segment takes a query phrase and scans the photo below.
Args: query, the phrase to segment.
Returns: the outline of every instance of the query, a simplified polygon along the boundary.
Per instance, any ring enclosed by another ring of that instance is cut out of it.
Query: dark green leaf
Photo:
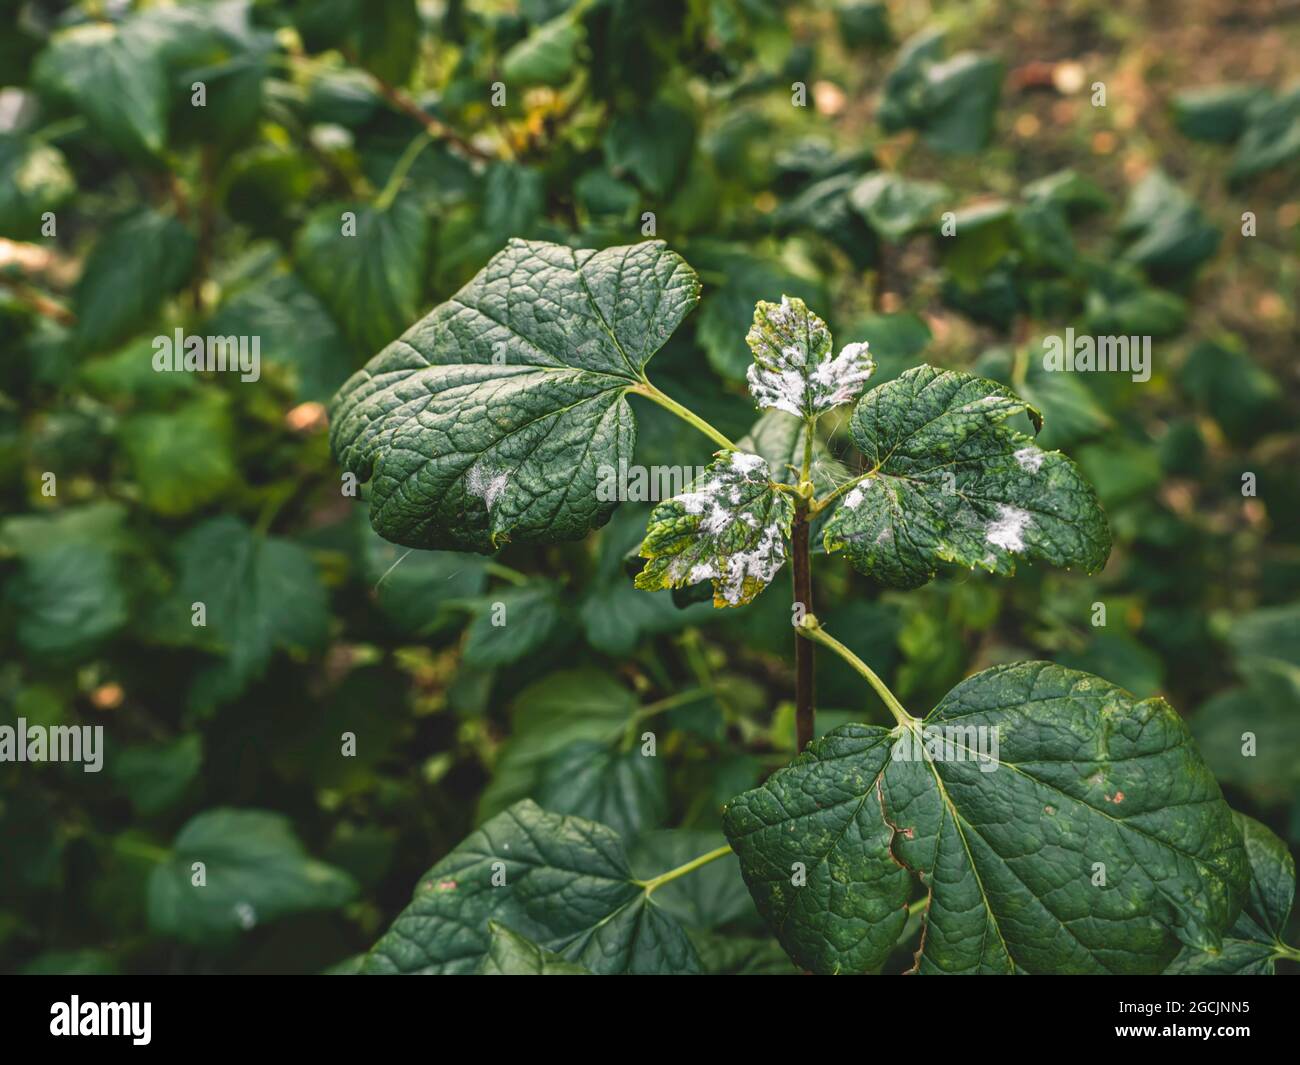
[[[667,814],[668,803],[666,775],[659,757],[642,754],[639,736],[633,736],[634,745],[625,750],[601,741],[579,740],[551,756],[542,767],[536,794],[537,802],[545,809],[556,813],[576,815],[608,826],[625,839],[662,824]]]
[[[60,208],[76,191],[76,183],[62,153],[53,146],[5,134],[0,136],[0,234],[11,239],[26,239],[38,236],[41,231],[43,214]]]
[[[235,480],[238,473],[234,455],[234,431],[227,403],[220,394],[206,394],[169,413],[136,414],[122,426],[121,438],[141,499],[146,506],[161,514],[173,517],[187,514],[221,496]]]
[[[1296,880],[1295,863],[1284,842],[1265,826],[1251,818],[1236,812],[1235,818],[1243,837],[1250,868],[1249,892],[1242,913],[1224,938],[1220,951],[1212,953],[1185,947],[1166,972],[1181,975],[1271,975],[1285,934],[1295,895]]]
[[[369,973],[456,973],[477,971],[491,947],[490,920],[503,924],[548,951],[599,974],[698,972],[698,958],[678,923],[663,912],[631,874],[621,842],[609,828],[589,821],[547,813],[530,801],[522,801],[495,817],[424,874],[412,901],[368,955],[364,970]]]
[[[1178,715],[1159,698],[1140,702],[1099,678],[1042,662],[987,669],[955,687],[922,722],[910,729],[849,725],[835,730],[762,785],[727,804],[723,824],[759,909],[797,963],[820,973],[873,971],[886,959],[904,925],[912,869],[931,890],[919,968],[920,973],[1149,973],[1162,971],[1183,943],[1214,949],[1239,911],[1248,880],[1247,862],[1231,812]]]
[[[842,498],[824,531],[826,550],[845,549],[854,567],[890,586],[916,588],[932,579],[940,562],[949,562],[1007,575],[1015,571],[1015,556],[1022,555],[1060,566],[1079,565],[1091,573],[1105,564],[1111,537],[1095,494],[1071,461],[1058,452],[1045,452],[1004,423],[1010,416],[1026,412],[1037,422],[1038,413],[1002,386],[967,374],[921,366],[868,393],[854,410],[850,430],[871,471]]]
[[[35,78],[44,89],[72,103],[87,119],[94,130],[118,150],[131,157],[157,156],[164,148],[167,132],[168,88],[165,68],[154,39],[128,22],[124,27],[98,22],[64,29],[55,35],[36,63]]]
[[[560,975],[593,975],[585,968],[567,961],[553,952],[546,950],[495,921],[489,921],[490,944],[478,971],[479,975],[524,975],[537,976]]]
[[[356,894],[356,883],[344,872],[310,858],[295,835],[287,817],[269,811],[222,809],[204,812],[187,823],[176,837],[167,860],[154,869],[149,879],[148,906],[150,928],[160,934],[194,944],[221,943],[285,915],[312,910],[340,908]],[[203,883],[199,883],[194,863],[202,863]]]
[[[549,582],[540,581],[529,585],[503,590],[483,598],[478,605],[478,611],[468,629],[464,650],[464,660],[471,668],[486,669],[508,665],[539,649],[549,638],[560,622],[561,612],[556,586]]]
[[[864,178],[854,186],[850,198],[854,207],[883,238],[895,242],[926,225],[949,196],[948,190],[939,183],[905,178],[887,171],[878,171]]]
[[[468,286],[413,327],[342,387],[332,410],[331,442],[343,467],[372,482],[370,521],[384,538],[412,546],[491,551],[507,540],[550,542],[578,538],[607,521],[616,503],[597,498],[598,467],[632,461],[636,426],[624,395],[642,379],[645,364],[696,302],[699,284],[690,268],[659,241],[590,253],[551,244],[513,241]]]
[[[373,352],[397,338],[418,313],[429,247],[429,226],[423,212],[414,199],[399,197],[386,209],[340,205],[327,206],[315,211],[296,238],[294,249],[300,275],[333,315],[346,336],[362,352]],[[344,213],[355,214],[355,230],[345,230]]]
[[[104,230],[87,259],[75,291],[76,336],[80,346],[89,351],[107,350],[126,339],[138,328],[147,324],[166,297],[180,288],[189,277],[195,253],[195,239],[178,219],[146,208]]]

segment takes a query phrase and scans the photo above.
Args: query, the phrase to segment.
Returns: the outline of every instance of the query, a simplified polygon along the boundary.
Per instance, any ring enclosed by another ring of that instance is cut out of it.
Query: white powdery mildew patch
[[[477,464],[468,471],[466,478],[466,488],[469,493],[482,499],[489,512],[504,492],[508,483],[508,473],[504,471],[494,471],[489,468],[482,468]]]
[[[843,506],[850,510],[856,510],[862,503],[864,496],[863,490],[859,487],[855,487],[847,495],[844,500]]]
[[[759,408],[778,409],[800,417],[819,414],[857,398],[875,368],[865,343],[848,344],[835,358],[830,358],[831,336],[824,322],[799,301],[783,296],[780,305],[760,303],[747,339],[756,360],[746,371],[751,394]]]
[[[868,343],[862,342],[846,345],[836,357],[822,362],[814,371],[810,379],[811,399],[815,413],[824,411],[851,401],[857,397],[874,371],[875,365],[868,353]]]
[[[1037,472],[1042,465],[1045,456],[1041,449],[1031,445],[1014,452],[1014,457],[1022,468],[1031,472]]]
[[[790,369],[770,370],[751,363],[747,370],[747,380],[751,394],[759,408],[781,410],[799,417],[804,415],[803,405],[807,389],[803,375],[798,370]]]
[[[1027,510],[1005,504],[997,504],[997,517],[990,522],[985,530],[985,537],[988,542],[1009,552],[1020,552],[1025,550],[1023,535],[1033,518]]]
[[[692,562],[681,556],[668,564],[667,572],[672,584],[696,584],[710,579],[716,582],[715,593],[731,605],[738,605],[746,600],[746,581],[768,584],[785,562],[784,532],[779,518],[764,524],[755,509],[741,504],[746,485],[767,487],[769,470],[761,456],[733,451],[726,463],[700,486],[673,499],[689,515],[699,517],[698,535],[711,538],[722,537],[737,521],[753,532],[745,535],[752,545],[748,550],[740,550]]]
[[[742,452],[731,452],[730,466],[711,477],[697,489],[674,497],[688,515],[701,516],[700,531],[715,536],[721,535],[738,517],[753,527],[757,522],[746,512],[737,510],[743,496],[743,481],[767,482],[767,470],[765,462],[760,456]]]
[[[753,578],[761,587],[769,584],[785,562],[784,536],[779,522],[772,522],[764,528],[757,543],[750,551],[738,551],[723,558],[725,572],[718,576],[720,594],[731,605],[738,605],[742,600],[746,578]]]

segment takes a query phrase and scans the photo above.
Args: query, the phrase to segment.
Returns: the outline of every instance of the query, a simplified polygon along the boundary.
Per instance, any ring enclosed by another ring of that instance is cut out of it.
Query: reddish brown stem
[[[480,149],[439,120],[426,112],[403,90],[389,83],[371,71],[367,71],[375,86],[383,98],[395,109],[420,123],[432,138],[446,142],[465,155],[477,160],[490,161],[496,157]],[[353,65],[359,65],[355,56],[345,50],[344,55]]]
[[[812,642],[795,634],[796,693],[796,750],[801,752],[814,736],[814,696],[815,692],[814,649]],[[809,535],[810,531],[806,504],[801,500],[798,505],[792,529],[792,559],[795,603],[802,606],[801,616],[813,613]]]

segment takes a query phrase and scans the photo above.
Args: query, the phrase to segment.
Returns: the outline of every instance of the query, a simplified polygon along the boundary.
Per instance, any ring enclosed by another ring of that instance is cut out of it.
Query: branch
[[[470,158],[482,161],[492,161],[497,157],[476,147],[438,119],[427,113],[403,90],[392,85],[373,72],[366,70],[369,76],[384,99],[395,109],[420,123],[432,138],[446,142]],[[348,62],[364,70],[354,54],[345,50],[344,54]]]
[[[75,315],[67,307],[25,283],[5,278],[0,278],[0,284],[9,289],[19,301],[41,316],[66,326],[75,324]]]
[[[796,751],[801,752],[813,738],[815,722],[815,692],[814,649],[807,640],[797,638],[801,629],[797,628],[795,646],[796,686]],[[796,514],[792,528],[792,561],[795,603],[802,607],[804,621],[813,615],[809,516],[806,500],[796,500]]]

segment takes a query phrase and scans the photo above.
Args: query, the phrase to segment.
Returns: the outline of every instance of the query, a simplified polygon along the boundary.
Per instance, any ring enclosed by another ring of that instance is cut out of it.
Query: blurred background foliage
[[[1300,223],[1300,13],[1285,2],[1190,0],[1184,3],[639,0],[220,0],[214,3],[4,1],[0,72],[0,723],[104,725],[108,748],[101,774],[73,765],[0,765],[0,965],[12,971],[307,972],[346,966],[385,929],[422,873],[483,819],[521,796],[612,824],[651,874],[716,845],[720,804],[793,755],[789,596],[774,590],[735,614],[633,591],[621,560],[642,534],[649,506],[628,503],[588,543],[508,548],[496,558],[404,551],[375,538],[329,455],[325,403],[348,374],[465,281],[513,235],[594,247],[642,240],[646,220],[701,273],[703,301],[653,363],[655,382],[739,439],[757,418],[743,387],[746,330],[756,299],[798,294],[829,319],[839,341],[869,340],[882,381],[924,361],[1006,381],[1046,412],[1045,444],[1069,449],[1099,489],[1117,539],[1109,566],[1095,577],[1024,567],[1012,581],[959,571],[907,596],[888,593],[834,561],[816,567],[817,613],[917,710],[969,673],[1006,660],[1047,657],[1168,700],[1186,716],[1232,803],[1300,846],[1300,445],[1295,354]],[[788,966],[728,869],[671,899],[713,971],[776,972]],[[262,379],[152,372],[152,337],[175,330],[261,336]],[[1152,378],[1042,372],[1040,339],[1065,332],[1153,336]],[[638,463],[698,465],[711,445],[658,408],[639,403]],[[819,732],[851,720],[886,721],[882,706],[840,662],[819,661]],[[184,890],[197,855],[220,867],[206,893]],[[659,735],[657,760],[626,755],[643,726]],[[340,236],[342,212],[356,212],[360,238]],[[189,624],[193,601],[207,602],[207,627]],[[1257,757],[1241,757],[1242,732],[1257,733]],[[956,212],[956,236],[939,236],[944,211]]]

